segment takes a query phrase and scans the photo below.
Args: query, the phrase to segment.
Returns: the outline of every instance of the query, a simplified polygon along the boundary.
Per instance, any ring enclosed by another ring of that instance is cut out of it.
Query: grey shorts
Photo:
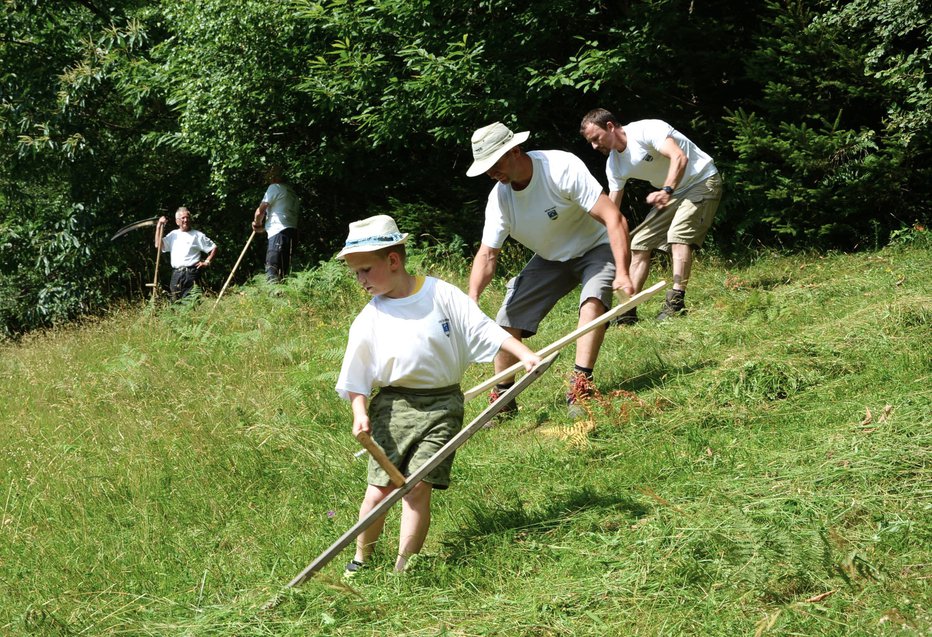
[[[607,310],[612,305],[615,270],[614,257],[609,244],[601,244],[582,256],[563,262],[546,260],[535,254],[518,276],[508,281],[505,298],[495,320],[500,326],[521,330],[523,336],[527,337],[536,333],[540,322],[558,301],[582,283],[579,306],[590,298],[599,299]]]
[[[646,251],[657,249],[667,251],[671,243],[687,244],[697,248],[701,245],[711,225],[722,196],[723,182],[718,173],[682,192],[677,192],[668,205],[661,210],[652,212],[631,234],[631,250]]]
[[[392,387],[382,388],[373,398],[369,407],[372,438],[381,446],[390,460],[405,476],[409,476],[423,465],[462,429],[464,416],[464,396],[459,386],[434,389],[412,389]],[[451,454],[423,479],[438,489],[445,489],[449,486],[451,469],[455,453]],[[391,484],[389,476],[371,457],[368,466],[368,484],[385,487]]]

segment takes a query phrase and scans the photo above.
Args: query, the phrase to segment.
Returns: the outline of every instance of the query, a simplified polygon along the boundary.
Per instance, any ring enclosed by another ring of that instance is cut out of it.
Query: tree
[[[726,223],[739,237],[768,241],[773,235],[792,246],[856,248],[884,242],[891,229],[927,214],[923,208],[932,188],[930,168],[930,98],[927,83],[932,36],[928,15],[922,13],[918,2],[896,0],[882,3],[769,3],[774,27],[759,37],[747,63],[747,75],[761,87],[761,98],[747,101],[727,116],[735,158],[730,163],[731,214]]]

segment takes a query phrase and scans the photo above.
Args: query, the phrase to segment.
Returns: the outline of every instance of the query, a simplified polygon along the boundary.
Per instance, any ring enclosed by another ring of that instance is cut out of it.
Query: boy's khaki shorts
[[[662,210],[651,213],[632,233],[631,250],[651,251],[657,249],[668,251],[671,243],[687,244],[697,248],[701,245],[711,225],[721,199],[723,182],[719,174],[715,174],[704,181],[697,184],[675,198]]]
[[[382,447],[389,459],[406,477],[415,472],[462,429],[464,414],[464,398],[459,386],[437,389],[414,389],[391,387],[382,388],[373,398],[369,407],[369,414],[373,439]],[[455,453],[451,454],[423,479],[438,489],[445,489],[449,486],[451,469]],[[383,487],[391,485],[389,475],[370,457],[368,468],[368,484]]]

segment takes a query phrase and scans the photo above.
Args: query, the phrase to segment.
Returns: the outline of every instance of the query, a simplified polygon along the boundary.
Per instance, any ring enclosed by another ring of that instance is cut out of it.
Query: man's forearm
[[[630,266],[629,233],[626,219],[624,215],[620,215],[620,219],[613,231],[610,227],[608,231],[610,246],[614,257],[617,271],[627,274]]]
[[[491,280],[494,274],[497,262],[497,254],[481,248],[474,259],[469,281],[469,289],[468,294],[474,301],[478,301],[479,297]]]

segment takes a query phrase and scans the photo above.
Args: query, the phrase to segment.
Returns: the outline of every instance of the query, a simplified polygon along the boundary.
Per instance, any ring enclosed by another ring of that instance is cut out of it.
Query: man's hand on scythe
[[[264,226],[266,214],[268,206],[267,202],[262,202],[256,210],[254,214],[254,218],[251,227],[254,232],[259,233],[265,232]]]

